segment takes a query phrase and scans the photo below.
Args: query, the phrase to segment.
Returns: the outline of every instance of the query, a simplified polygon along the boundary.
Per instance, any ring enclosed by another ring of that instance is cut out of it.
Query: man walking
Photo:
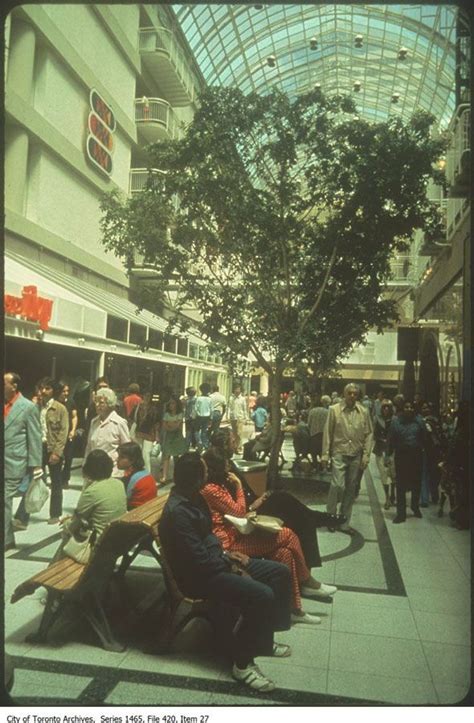
[[[245,398],[241,393],[241,389],[240,385],[236,385],[234,388],[229,400],[228,409],[228,414],[235,440],[236,450],[237,454],[242,454],[242,442],[244,422],[248,418],[247,409],[247,403]]]
[[[226,400],[223,394],[221,394],[217,385],[215,385],[211,394],[210,393],[210,398],[212,403],[211,424],[211,432],[213,433],[218,431],[220,424],[222,418],[225,412],[226,406]]]
[[[373,436],[371,419],[368,411],[357,399],[359,395],[359,389],[356,384],[350,383],[344,389],[344,400],[330,407],[323,434],[323,446],[321,460],[322,467],[325,468],[330,458],[332,459],[332,480],[328,495],[327,512],[331,514],[337,514],[337,504],[341,500],[341,513],[346,517],[346,521],[339,529],[349,535],[355,535],[355,530],[349,525],[356,492],[356,487],[359,470],[364,470],[369,462]],[[334,532],[336,528],[327,528]]]
[[[42,404],[41,415],[41,422],[43,441],[43,466],[47,465],[49,470],[51,485],[50,510],[50,518],[47,524],[57,524],[62,513],[62,502],[63,496],[62,477],[61,473],[64,455],[64,451],[68,437],[69,427],[69,417],[66,407],[58,401],[61,390],[59,383],[48,377],[41,379],[40,392]]]
[[[34,474],[40,474],[42,461],[42,439],[39,408],[34,404],[25,398],[19,390],[21,379],[19,375],[14,372],[6,372],[4,376],[4,466],[5,502],[5,550],[14,549],[15,544],[12,520],[12,509],[13,499],[18,493],[19,487],[26,476],[30,482]]]
[[[159,526],[159,536],[169,565],[183,595],[208,599],[212,605],[213,611],[226,625],[226,639],[233,664],[232,674],[234,678],[258,692],[269,692],[276,686],[255,664],[254,657],[261,656],[287,657],[291,652],[290,647],[273,641],[274,631],[290,629],[290,575],[288,567],[277,562],[251,558],[239,552],[224,552],[220,541],[212,532],[212,524],[210,512],[199,491],[207,482],[207,466],[199,454],[188,452],[176,460],[174,475],[174,487],[165,506]],[[233,625],[232,609],[237,610],[240,615],[232,630],[228,629]]]

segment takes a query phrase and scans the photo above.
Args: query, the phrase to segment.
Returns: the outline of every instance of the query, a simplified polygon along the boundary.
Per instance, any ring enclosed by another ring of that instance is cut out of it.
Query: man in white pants
[[[351,384],[345,386],[343,401],[329,407],[329,412],[324,429],[321,462],[322,468],[326,467],[330,458],[332,459],[332,479],[327,502],[327,512],[331,514],[337,514],[337,503],[341,501],[341,514],[346,517],[346,521],[339,527],[340,531],[353,536],[356,532],[350,525],[353,504],[356,496],[356,486],[359,471],[365,469],[369,461],[372,447],[373,436],[372,425],[369,412],[357,399],[359,395],[359,389],[356,384]],[[335,527],[330,529],[335,532]]]
[[[244,423],[248,418],[247,402],[245,397],[241,393],[241,387],[237,385],[233,388],[233,392],[229,399],[228,408],[228,414],[235,440],[236,450],[237,454],[242,454],[242,440]]]

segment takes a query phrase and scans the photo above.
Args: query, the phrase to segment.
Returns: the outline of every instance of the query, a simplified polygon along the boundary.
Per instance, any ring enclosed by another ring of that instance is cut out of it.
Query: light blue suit
[[[18,489],[25,475],[34,467],[42,467],[42,435],[39,408],[20,394],[4,422],[4,473],[5,515],[5,545],[9,544],[14,542],[12,522],[12,511],[13,497],[18,494]]]

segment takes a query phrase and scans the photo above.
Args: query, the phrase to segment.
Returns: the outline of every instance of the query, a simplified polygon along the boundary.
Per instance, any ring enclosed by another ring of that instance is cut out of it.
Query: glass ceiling
[[[291,95],[307,91],[318,82],[325,93],[352,93],[361,114],[371,120],[381,121],[396,113],[408,118],[416,107],[432,112],[441,128],[447,127],[455,108],[454,80],[455,68],[455,35],[457,7],[453,5],[283,4],[256,5],[199,3],[172,6],[206,80],[209,85],[236,85],[246,92],[255,91],[263,93],[275,85]],[[355,35],[362,35],[362,47],[355,47]],[[406,60],[398,58],[400,48],[407,48]],[[269,67],[266,59],[275,55],[275,67]],[[393,93],[400,95],[397,103],[392,102]],[[360,91],[353,90],[356,81],[360,82]]]

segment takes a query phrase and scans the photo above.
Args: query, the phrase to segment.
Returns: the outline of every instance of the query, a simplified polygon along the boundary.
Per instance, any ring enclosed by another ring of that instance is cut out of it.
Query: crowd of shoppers
[[[415,517],[422,518],[420,507],[440,501],[439,515],[449,499],[451,517],[459,529],[469,528],[468,434],[468,407],[461,403],[457,414],[438,419],[431,404],[420,399],[415,403],[397,394],[391,402],[381,390],[375,400],[362,396],[356,384],[346,384],[342,395],[324,395],[308,409],[311,400],[290,393],[281,406],[295,433],[304,430],[313,462],[319,469],[331,468],[326,513],[311,509],[287,491],[279,490],[257,496],[239,471],[232,457],[242,449],[244,423],[252,420],[261,440],[269,429],[268,399],[252,393],[248,400],[236,385],[228,402],[218,389],[203,383],[198,390],[188,386],[184,399],[169,392],[166,400],[141,391],[138,384],[131,384],[121,403],[105,377],[96,382],[84,426],[87,431],[83,470],[84,483],[74,514],[62,516],[62,490],[68,486],[79,417],[68,385],[47,377],[38,382],[34,402],[21,395],[21,379],[14,371],[4,374],[5,484],[5,549],[15,548],[14,532],[26,529],[29,519],[23,495],[38,474],[48,476],[50,489],[49,524],[61,524],[63,538],[55,559],[62,555],[64,544],[78,529],[86,527],[98,538],[110,521],[156,497],[159,482],[166,482],[174,458],[174,485],[160,523],[160,540],[182,593],[195,597],[204,597],[216,606],[216,618],[228,609],[226,638],[233,663],[232,676],[256,691],[267,692],[275,686],[254,662],[258,655],[291,656],[290,646],[274,641],[274,633],[296,624],[316,625],[320,618],[303,610],[302,598],[328,599],[337,592],[337,587],[318,581],[311,570],[322,566],[317,531],[322,526],[354,536],[350,521],[360,479],[373,451],[384,494],[386,511],[396,503],[395,524],[406,522],[406,493],[411,492],[410,507]],[[255,511],[281,519],[281,528],[272,534],[253,529],[247,516]],[[162,476],[159,481],[151,472],[151,455],[159,445],[162,456]],[[13,497],[22,496],[15,518],[12,516]],[[219,426],[226,411],[231,426]]]

